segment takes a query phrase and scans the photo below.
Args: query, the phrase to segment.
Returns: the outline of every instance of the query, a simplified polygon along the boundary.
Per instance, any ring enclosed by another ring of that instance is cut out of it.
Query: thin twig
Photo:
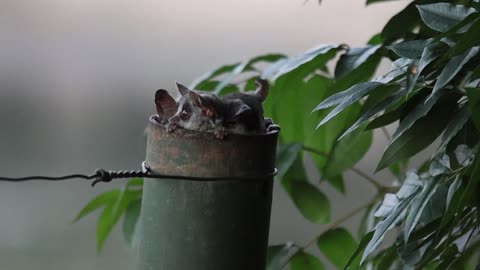
[[[381,190],[383,190],[387,187],[385,187],[376,180],[358,168],[353,167],[349,169],[361,176],[373,185],[378,189]],[[311,147],[305,146],[303,146],[303,150],[308,152],[316,154],[327,158],[328,160],[330,157],[330,155],[317,149]]]

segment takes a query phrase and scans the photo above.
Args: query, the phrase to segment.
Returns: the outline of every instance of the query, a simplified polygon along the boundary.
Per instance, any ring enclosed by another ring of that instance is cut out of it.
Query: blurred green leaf
[[[204,84],[214,78],[220,75],[228,73],[234,70],[237,66],[241,64],[242,63],[234,63],[236,64],[231,64],[222,66],[211,71],[206,73],[198,78],[191,84],[189,88],[194,89],[202,89],[197,86]],[[201,90],[205,90],[207,89],[203,89]]]
[[[370,147],[372,143],[372,139],[373,135],[371,131],[359,131],[351,133],[343,138],[333,149],[327,162],[324,171],[324,175],[328,178],[333,177],[340,174],[344,171],[354,166],[366,153]],[[356,147],[352,147],[353,144]]]
[[[278,147],[277,154],[276,163],[278,171],[277,177],[281,178],[290,168],[294,162],[298,155],[302,149],[303,145],[299,143],[291,143],[287,144],[283,144]]]
[[[366,4],[368,5],[370,4],[382,2],[392,1],[394,0],[367,0]]]
[[[463,54],[453,57],[449,61],[442,70],[436,82],[434,87],[433,92],[434,93],[442,88],[449,83],[468,61],[478,53],[480,48],[478,47],[473,47],[468,51]]]
[[[271,95],[265,103],[265,113],[272,111],[271,116],[275,123],[279,124],[282,128],[282,132],[280,134],[282,142],[296,142],[308,144],[309,138],[315,133],[314,127],[319,120],[320,114],[311,114],[311,111],[319,100],[323,99],[327,93],[327,87],[331,84],[331,80],[318,76],[314,76],[304,82],[304,75],[310,71],[301,69],[280,77],[271,88]],[[307,66],[303,68],[309,69],[310,67]]]
[[[74,220],[74,222],[77,221],[83,217],[101,207],[103,207],[108,204],[111,204],[116,201],[119,195],[120,195],[120,191],[119,189],[115,189],[103,193],[94,198],[83,207]]]
[[[230,84],[231,81],[241,73],[246,70],[248,70],[247,68],[248,62],[243,62],[245,63],[241,63],[234,67],[234,69],[229,72],[220,82],[215,88],[213,91],[215,94],[219,94],[222,92],[223,88]]]
[[[297,248],[296,246],[289,242],[284,244],[278,245],[269,246],[267,250],[267,270],[279,270],[285,261],[292,252],[296,252]]]
[[[378,33],[376,34],[369,39],[367,43],[369,45],[380,45],[382,44],[381,33]]]
[[[105,241],[108,236],[115,225],[130,203],[130,201],[134,199],[138,199],[141,195],[141,191],[132,191],[124,188],[117,197],[116,201],[109,201],[105,206],[98,219],[97,224],[97,249],[99,253],[102,249]]]
[[[370,241],[373,236],[374,232],[372,231],[364,235],[361,240],[360,244],[358,245],[353,253],[349,258],[343,269],[347,270],[350,269],[358,269],[359,264],[358,261],[358,256],[365,248]],[[356,261],[358,262],[353,265],[351,264],[355,261]],[[378,268],[381,269],[385,269],[383,268]]]
[[[480,131],[480,88],[474,88],[472,89],[467,89],[467,95],[469,100],[468,104],[469,106],[470,115],[472,118],[478,130]]]
[[[141,204],[142,200],[140,199],[135,199],[137,200],[132,200],[128,205],[125,211],[125,215],[124,217],[122,229],[124,237],[127,243],[132,244],[133,242],[134,236],[136,232],[140,217],[141,208]]]
[[[329,202],[327,198],[323,193],[310,183],[306,182],[291,182],[291,194],[293,201],[304,217],[310,221],[315,223],[319,223],[323,224],[329,222],[330,216],[330,206]]]
[[[282,59],[286,59],[287,57],[286,55],[282,54],[265,54],[253,58],[250,60],[248,62],[246,66],[249,69],[254,67],[252,66],[260,62],[270,62],[268,63],[276,62]]]
[[[318,258],[314,256],[303,251],[299,251],[291,259],[289,264],[290,270],[324,270],[325,268]]]
[[[357,243],[352,236],[346,229],[342,228],[337,228],[328,231],[324,233],[317,238],[317,245],[320,250],[331,263],[338,269],[342,269],[346,266],[349,259],[355,251],[357,247]]]
[[[446,32],[452,27],[459,23],[464,19],[471,13],[475,12],[475,9],[466,7],[462,5],[456,5],[448,3],[433,3],[435,4],[419,5],[417,7],[423,22],[430,28],[440,32]]]
[[[136,187],[141,186],[139,187],[143,187],[143,178],[133,178],[129,180],[127,184],[127,188]]]

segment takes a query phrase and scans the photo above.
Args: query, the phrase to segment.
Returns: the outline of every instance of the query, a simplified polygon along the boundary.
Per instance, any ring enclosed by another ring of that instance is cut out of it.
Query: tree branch
[[[385,190],[386,188],[376,180],[358,168],[353,167],[349,169],[351,170],[359,175],[376,187],[377,189],[381,190]],[[328,159],[330,159],[330,155],[317,149],[311,147],[305,146],[303,146],[303,150],[307,152],[313,153],[324,157]]]

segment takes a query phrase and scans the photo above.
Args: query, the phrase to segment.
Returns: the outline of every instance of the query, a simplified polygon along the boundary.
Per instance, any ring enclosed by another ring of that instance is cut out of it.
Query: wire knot
[[[107,171],[103,169],[97,169],[95,172],[95,179],[91,184],[92,187],[96,185],[97,183],[102,182],[109,182],[113,180],[113,176],[112,173]]]

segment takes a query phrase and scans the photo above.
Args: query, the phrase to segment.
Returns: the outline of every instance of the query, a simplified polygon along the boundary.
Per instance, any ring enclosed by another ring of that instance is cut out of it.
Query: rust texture
[[[158,122],[156,116],[152,116],[148,127],[147,160],[153,171],[165,174],[202,177],[257,176],[267,175],[274,171],[278,130],[262,135],[241,135],[231,134],[222,139],[218,139],[211,133],[193,131],[178,129],[171,133],[167,132],[165,127]]]

